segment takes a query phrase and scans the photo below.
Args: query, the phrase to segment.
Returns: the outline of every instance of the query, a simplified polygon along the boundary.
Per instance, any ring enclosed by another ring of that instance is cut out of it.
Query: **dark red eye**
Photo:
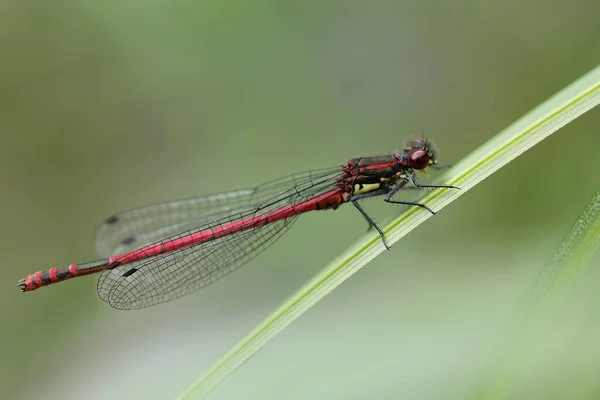
[[[410,167],[416,170],[421,170],[425,168],[429,165],[430,157],[427,151],[421,150],[417,150],[410,154],[408,162]]]

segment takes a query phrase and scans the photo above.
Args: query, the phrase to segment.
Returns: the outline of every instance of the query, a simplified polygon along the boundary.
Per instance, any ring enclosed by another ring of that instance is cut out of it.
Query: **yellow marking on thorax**
[[[380,188],[381,184],[379,183],[376,183],[372,184],[365,184],[359,185],[361,184],[356,184],[354,188],[353,194],[358,195],[356,194],[368,193],[376,190]]]

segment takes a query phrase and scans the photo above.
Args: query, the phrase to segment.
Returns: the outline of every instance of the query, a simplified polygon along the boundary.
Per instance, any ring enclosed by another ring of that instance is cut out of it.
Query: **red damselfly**
[[[448,185],[423,185],[417,178],[416,171],[423,171],[437,163],[437,153],[426,139],[413,139],[407,143],[403,151],[389,155],[354,158],[341,166],[298,174],[264,184],[253,189],[230,192],[147,206],[117,214],[107,219],[98,230],[96,237],[96,250],[103,259],[90,262],[57,267],[31,274],[18,282],[21,291],[30,291],[75,277],[96,273],[100,273],[97,285],[98,296],[116,309],[133,309],[142,308],[182,296],[209,284],[239,268],[271,245],[287,231],[299,215],[309,211],[335,209],[344,203],[351,203],[380,234],[384,246],[388,247],[382,231],[360,205],[359,200],[383,195],[384,202],[422,207],[434,213],[427,205],[416,202],[394,200],[394,195],[412,181],[413,188],[458,188]]]

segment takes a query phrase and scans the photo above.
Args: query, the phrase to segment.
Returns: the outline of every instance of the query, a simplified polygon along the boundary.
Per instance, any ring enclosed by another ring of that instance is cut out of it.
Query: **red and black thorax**
[[[343,174],[338,180],[338,185],[343,194],[345,201],[349,201],[350,197],[354,195],[372,192],[390,187],[400,179],[406,179],[406,172],[411,169],[405,159],[405,155],[400,153],[389,155],[355,158],[348,161],[343,167]]]

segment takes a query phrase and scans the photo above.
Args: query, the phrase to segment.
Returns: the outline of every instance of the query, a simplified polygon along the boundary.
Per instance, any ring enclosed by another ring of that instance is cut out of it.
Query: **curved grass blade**
[[[460,187],[463,190],[437,189],[430,193],[421,201],[437,211],[444,207],[497,170],[548,136],[600,103],[600,67],[598,67],[570,85],[497,135],[448,171],[444,178],[445,183]],[[179,399],[202,398],[209,393],[271,339],[308,309],[379,254],[385,250],[378,235],[372,233],[367,235],[321,270],[316,276],[304,285],[216,363],[184,392],[180,395]],[[431,214],[425,210],[415,207],[405,212],[386,225],[383,230],[390,246],[429,218]]]
[[[523,360],[523,356],[548,329],[548,324],[559,304],[583,270],[587,267],[600,248],[600,187],[589,204],[539,275],[535,283],[518,310],[513,323],[509,326],[503,350],[486,370],[480,379],[468,394],[467,399],[487,400],[507,398],[507,394],[514,382]]]

